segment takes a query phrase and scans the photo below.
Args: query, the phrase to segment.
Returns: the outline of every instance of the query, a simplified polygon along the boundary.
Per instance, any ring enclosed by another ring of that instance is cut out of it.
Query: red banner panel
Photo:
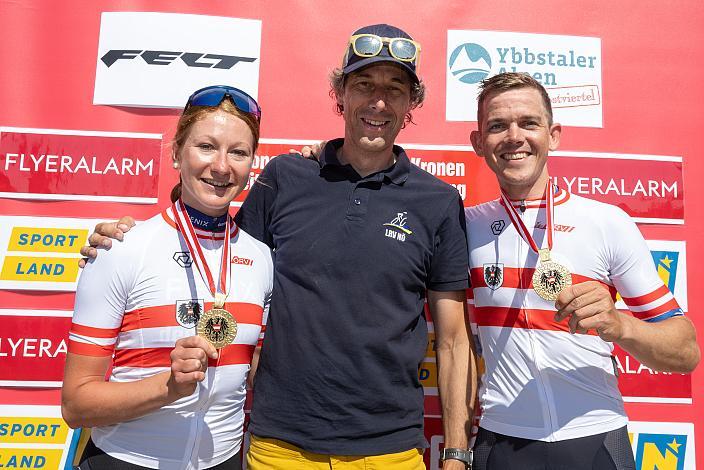
[[[0,386],[35,387],[61,387],[64,365],[66,357],[68,332],[71,324],[71,311],[31,310],[18,310],[6,309],[0,311],[0,321],[3,327],[0,336]]]
[[[652,155],[623,155],[557,151],[551,156],[549,165],[550,173],[558,185],[572,193],[618,206],[630,215],[636,222],[647,223],[684,224],[684,196],[682,162],[681,157],[656,156]]]
[[[495,185],[485,183],[489,170],[484,168],[485,164],[481,159],[476,157],[470,146],[456,145],[427,145],[398,143],[403,147],[412,163],[424,170],[456,188],[466,207],[495,197]],[[251,169],[249,183],[237,199],[235,204],[239,205],[244,200],[251,186],[268,162],[277,155],[289,153],[291,149],[300,151],[306,145],[310,145],[316,141],[272,139],[261,139],[258,150]],[[484,188],[480,187],[479,180],[484,181]]]
[[[39,129],[0,128],[0,197],[46,200],[116,201],[138,203],[157,203],[159,166],[161,150],[161,135],[155,134],[125,133]]]
[[[692,403],[692,397],[691,376],[688,374],[656,372],[639,363],[635,358],[615,345],[614,351],[619,371],[619,386],[625,402],[668,403]]]

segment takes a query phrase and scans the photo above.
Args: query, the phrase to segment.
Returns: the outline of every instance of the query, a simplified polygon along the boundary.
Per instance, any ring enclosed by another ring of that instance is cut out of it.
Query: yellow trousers
[[[262,438],[252,435],[247,456],[247,470],[425,470],[421,449],[417,449],[391,454],[368,456],[354,456],[319,454],[308,452],[281,440],[266,438]]]

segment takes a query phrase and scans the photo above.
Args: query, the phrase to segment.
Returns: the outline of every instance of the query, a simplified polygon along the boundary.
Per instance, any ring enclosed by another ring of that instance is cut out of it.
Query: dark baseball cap
[[[353,33],[351,37],[362,34],[370,34],[389,39],[402,38],[410,40],[413,44],[415,56],[412,60],[400,60],[391,53],[389,42],[384,41],[381,50],[375,55],[369,57],[357,55],[351,42],[349,44],[343,61],[342,70],[345,75],[377,62],[390,62],[395,63],[403,67],[409,74],[413,81],[418,83],[419,79],[416,72],[420,51],[420,45],[412,39],[412,37],[399,28],[386,24],[377,24],[360,28]]]

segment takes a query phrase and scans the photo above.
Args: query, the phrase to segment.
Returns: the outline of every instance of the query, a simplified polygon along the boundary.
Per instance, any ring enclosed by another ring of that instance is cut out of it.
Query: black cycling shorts
[[[94,443],[90,438],[87,443],[77,470],[148,470],[148,468],[137,465],[120,460],[109,455],[100,449]],[[224,462],[208,469],[210,470],[241,470],[241,452],[239,452]]]
[[[590,436],[554,442],[548,442],[525,439],[503,435],[479,428],[474,448],[473,470],[635,470],[636,466],[626,426],[616,430]]]

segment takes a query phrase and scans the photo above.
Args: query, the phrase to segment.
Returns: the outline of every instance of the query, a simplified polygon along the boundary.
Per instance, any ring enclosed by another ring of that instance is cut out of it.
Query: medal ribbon
[[[539,253],[540,249],[519,215],[516,209],[511,202],[504,190],[501,188],[501,199],[509,218],[516,229],[521,236],[530,246],[534,252]],[[553,245],[553,228],[554,206],[554,192],[549,180],[545,188],[546,197],[546,224],[548,243],[548,250],[551,250]]]
[[[206,261],[201,247],[196,235],[195,230],[183,203],[180,198],[176,203],[172,204],[172,209],[177,227],[183,236],[192,259],[201,277],[215,299],[214,308],[222,308],[230,287],[231,273],[229,260],[231,232],[231,218],[228,213],[226,220],[225,231],[220,268],[220,281],[219,286],[216,286],[212,273]]]

